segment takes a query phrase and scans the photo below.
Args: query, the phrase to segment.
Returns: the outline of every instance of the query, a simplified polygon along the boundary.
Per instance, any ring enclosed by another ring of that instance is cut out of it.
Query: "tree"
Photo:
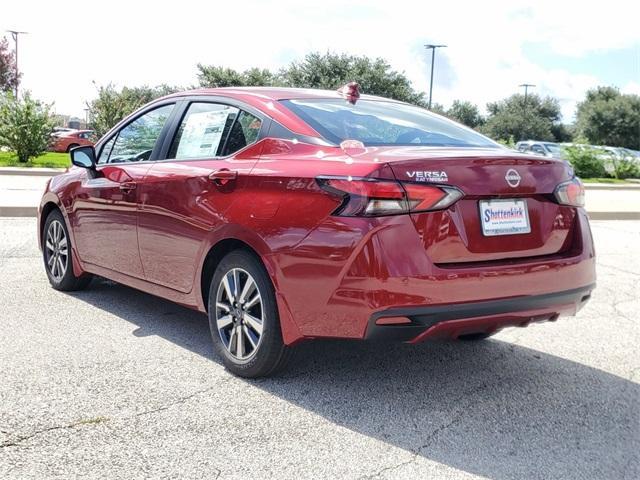
[[[447,111],[443,105],[439,103],[433,101],[432,106],[430,111],[437,114],[444,116],[448,115],[447,114]],[[426,104],[424,105],[420,105],[425,107],[426,109]]]
[[[471,128],[477,128],[483,124],[484,120],[482,116],[480,115],[478,107],[472,103],[468,101],[454,100],[453,104],[446,112],[446,116]]]
[[[316,53],[310,53],[301,62],[294,62],[280,72],[284,85],[293,87],[336,89],[351,81],[357,81],[363,93],[382,96],[422,106],[426,105],[423,93],[419,93],[414,90],[409,79],[401,72],[393,70],[388,62],[381,58],[371,59],[367,57],[328,53],[324,54]]]
[[[198,77],[200,85],[204,87],[253,86],[281,86],[307,88],[336,89],[351,81],[357,81],[363,93],[383,96],[419,105],[425,107],[424,94],[415,91],[407,77],[403,73],[393,70],[388,62],[381,58],[371,59],[367,57],[328,53],[311,53],[298,62],[293,62],[276,73],[263,69],[254,68],[240,72],[232,69],[215,66],[198,65],[199,72]]]
[[[17,68],[15,56],[15,52],[9,50],[9,44],[6,38],[2,38],[0,41],[0,92],[14,91],[20,80],[19,75],[17,75]]]
[[[227,87],[260,86],[272,86],[277,85],[278,81],[277,76],[266,69],[253,68],[240,72],[233,69],[215,66],[206,66],[198,63],[199,74],[198,72],[198,78],[200,86],[208,88]]]
[[[29,92],[25,92],[20,99],[16,99],[10,92],[0,98],[0,146],[7,147],[16,153],[19,162],[26,163],[30,158],[38,156],[47,150],[53,126],[53,120],[50,114],[50,106],[33,99]]]
[[[487,108],[489,115],[482,129],[483,133],[497,140],[506,141],[513,137],[516,141],[530,139],[552,141],[557,140],[554,133],[560,123],[561,114],[559,103],[556,99],[549,97],[543,98],[534,94],[527,95],[526,102],[524,95],[516,94],[498,102],[488,103]]]
[[[179,88],[166,85],[162,85],[155,87],[144,86],[138,87],[124,87],[119,91],[111,84],[98,87],[98,97],[87,104],[92,127],[95,131],[97,136],[101,137],[120,121],[128,115],[149,102],[160,97],[176,92]]]
[[[640,149],[640,96],[632,94],[621,94],[617,88],[611,87],[598,87],[587,92],[585,100],[578,105],[576,117],[578,133],[588,139],[590,143],[598,145],[605,145],[630,148],[636,150]]]

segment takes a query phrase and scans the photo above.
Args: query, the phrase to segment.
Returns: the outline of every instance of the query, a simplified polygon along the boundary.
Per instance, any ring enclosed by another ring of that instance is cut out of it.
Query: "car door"
[[[140,187],[151,164],[147,160],[154,159],[157,152],[160,138],[174,107],[172,103],[147,110],[117,131],[100,149],[95,179],[88,175],[82,181],[75,198],[73,209],[73,226],[78,252],[82,261],[142,279],[144,275],[139,253],[137,232],[138,214],[138,202]]]
[[[166,145],[166,160],[155,162],[147,174],[147,179],[141,191],[139,229],[140,253],[146,280],[184,292],[191,291],[205,239],[211,230],[225,222],[225,213],[232,203],[238,192],[246,188],[249,173],[259,158],[259,148],[252,149],[251,145],[258,141],[263,121],[257,112],[250,113],[235,106],[215,102],[195,101],[189,104],[180,122],[176,122],[176,131],[172,141]]]

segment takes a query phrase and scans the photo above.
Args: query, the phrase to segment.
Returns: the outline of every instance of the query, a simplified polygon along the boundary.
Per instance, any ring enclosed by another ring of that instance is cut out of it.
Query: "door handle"
[[[129,192],[136,189],[136,183],[134,182],[124,182],[119,185],[119,189],[124,192]]]
[[[230,181],[237,179],[238,172],[234,170],[225,169],[221,169],[211,173],[208,178],[213,181],[219,185],[224,185]]]

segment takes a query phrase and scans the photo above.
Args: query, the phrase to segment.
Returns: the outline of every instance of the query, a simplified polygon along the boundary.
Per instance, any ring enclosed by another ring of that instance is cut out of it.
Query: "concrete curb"
[[[15,167],[0,167],[0,175],[30,176],[45,176],[52,177],[62,173],[66,173],[66,169],[52,168],[47,168],[31,167],[27,168]]]
[[[640,212],[587,212],[590,219],[593,220],[640,220]]]
[[[37,217],[37,207],[23,206],[0,206],[0,217]]]
[[[604,212],[599,211],[595,212],[587,212],[591,220],[640,220],[640,212]],[[21,206],[0,206],[0,217],[37,217],[37,207]]]
[[[640,192],[640,184],[618,184],[592,183],[584,184],[585,190],[589,191],[592,190],[599,190],[636,191]]]

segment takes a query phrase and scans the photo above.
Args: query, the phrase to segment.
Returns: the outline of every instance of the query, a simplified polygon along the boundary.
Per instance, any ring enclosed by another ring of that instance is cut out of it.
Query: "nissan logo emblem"
[[[518,187],[521,181],[521,177],[519,173],[514,169],[510,169],[506,172],[505,177],[505,179],[509,186],[513,187],[514,188]]]

